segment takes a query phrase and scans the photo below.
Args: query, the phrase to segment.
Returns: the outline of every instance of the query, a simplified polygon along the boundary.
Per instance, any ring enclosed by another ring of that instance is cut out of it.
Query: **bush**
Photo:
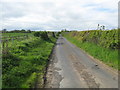
[[[35,32],[34,35],[36,37],[40,37],[40,32]]]
[[[47,32],[40,32],[40,37],[44,40],[49,40],[49,38]]]
[[[52,36],[55,38],[56,37],[54,32],[52,32]]]
[[[35,32],[34,35],[35,37],[39,37],[44,40],[49,40],[49,38],[47,32],[43,31],[45,32]]]

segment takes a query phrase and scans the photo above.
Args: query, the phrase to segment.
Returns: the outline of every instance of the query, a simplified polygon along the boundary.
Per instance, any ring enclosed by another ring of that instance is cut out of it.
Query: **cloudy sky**
[[[95,29],[97,28],[97,24],[104,25],[105,25],[107,29],[117,28],[118,26],[118,4],[119,0],[1,0],[0,8],[2,12],[1,16],[0,17],[0,27],[5,28],[9,30],[18,29],[22,29],[41,30],[58,30],[65,29],[65,28],[69,30],[86,30]]]

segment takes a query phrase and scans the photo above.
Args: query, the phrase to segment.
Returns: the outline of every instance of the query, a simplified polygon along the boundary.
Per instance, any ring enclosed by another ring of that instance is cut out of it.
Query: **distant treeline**
[[[4,29],[0,32],[5,33],[30,33],[35,31],[27,30],[23,30],[25,29],[20,30],[16,30],[8,31],[5,29]]]

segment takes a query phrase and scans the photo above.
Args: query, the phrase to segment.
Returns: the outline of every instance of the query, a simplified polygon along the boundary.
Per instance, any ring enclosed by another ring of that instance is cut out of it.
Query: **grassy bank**
[[[114,69],[118,69],[118,50],[116,49],[105,48],[105,47],[100,45],[93,42],[84,41],[84,42],[79,38],[82,36],[77,37],[79,36],[72,36],[72,34],[74,33],[70,32],[65,34],[64,35],[69,41],[82,49],[88,53],[95,58],[100,60],[111,67],[116,68]],[[119,69],[120,71],[120,66]],[[80,33],[79,31],[78,33]]]
[[[45,72],[45,68],[49,58],[49,56],[51,52],[55,42],[56,42],[56,39],[51,36],[49,41],[48,39],[47,41],[39,38],[40,37],[33,37],[35,36],[31,37],[31,38],[20,41],[14,41],[14,45],[12,42],[9,42],[9,52],[6,54],[8,55],[4,54],[3,53],[2,60],[3,58],[2,63],[2,87],[5,88],[29,88],[34,87],[36,81],[38,77],[41,77],[41,84],[42,82],[43,76]]]

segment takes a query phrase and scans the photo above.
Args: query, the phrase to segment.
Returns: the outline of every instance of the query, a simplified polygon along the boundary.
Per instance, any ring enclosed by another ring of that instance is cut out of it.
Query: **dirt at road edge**
[[[58,60],[55,54],[56,54],[55,50],[56,46],[55,46],[52,53],[51,59],[50,59],[47,71],[46,75],[46,79],[44,88],[59,88],[61,80],[62,80],[62,76],[60,75],[58,71],[62,69],[58,68],[56,68],[55,65],[58,61]]]

